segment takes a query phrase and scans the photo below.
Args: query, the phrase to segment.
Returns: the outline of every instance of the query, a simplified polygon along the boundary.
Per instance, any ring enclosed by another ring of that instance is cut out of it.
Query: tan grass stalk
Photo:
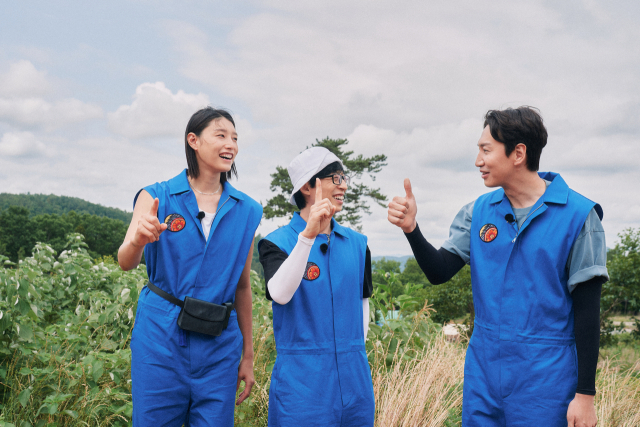
[[[459,410],[462,400],[462,388],[465,348],[459,344],[447,342],[443,333],[436,337],[414,358],[409,360],[396,354],[392,367],[388,369],[381,365],[373,373],[374,392],[376,397],[376,426],[395,427],[442,426],[452,411]]]
[[[599,427],[640,427],[640,361],[636,361],[635,365],[626,371],[615,365],[616,361],[608,358],[600,363],[600,369],[596,382],[596,408]]]

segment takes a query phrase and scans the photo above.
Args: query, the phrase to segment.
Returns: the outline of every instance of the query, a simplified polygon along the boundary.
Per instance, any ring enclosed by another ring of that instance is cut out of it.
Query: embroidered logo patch
[[[498,234],[498,230],[496,226],[492,224],[488,223],[488,224],[483,225],[481,229],[480,230],[480,237],[482,241],[487,242],[487,243],[492,241],[496,238]]]
[[[310,262],[308,262],[306,266],[305,273],[303,277],[305,279],[311,281],[316,280],[320,275],[320,270],[316,263]]]
[[[164,223],[167,224],[167,230],[172,232],[176,232],[180,231],[185,227],[186,223],[185,219],[182,215],[173,213],[169,215],[165,218]]]

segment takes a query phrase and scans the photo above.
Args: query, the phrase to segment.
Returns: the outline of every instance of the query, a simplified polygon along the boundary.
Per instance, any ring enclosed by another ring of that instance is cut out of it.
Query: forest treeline
[[[49,244],[58,254],[63,251],[67,242],[66,236],[70,233],[79,233],[83,235],[89,255],[95,259],[110,255],[117,261],[117,252],[124,239],[132,214],[119,209],[106,207],[77,198],[64,196],[0,193],[0,255],[4,255],[14,262],[32,255],[32,250],[37,242]],[[256,235],[252,264],[252,268],[263,278],[263,270],[258,260],[257,243],[262,236]]]
[[[117,259],[117,251],[125,236],[128,224],[120,220],[107,217],[72,211],[61,214],[52,214],[46,213],[33,216],[27,208],[19,206],[11,206],[0,212],[0,254],[8,257],[11,261],[16,262],[32,255],[32,250],[37,241],[48,244],[58,253],[62,252],[67,242],[66,236],[70,233],[74,232],[82,234],[88,247],[88,252],[91,257],[98,258],[105,256],[111,256]]]
[[[74,197],[38,194],[20,194],[0,193],[0,212],[7,209],[11,206],[27,208],[31,216],[35,216],[45,214],[53,214],[62,215],[72,211],[81,214],[95,215],[119,220],[128,224],[132,216],[132,212],[127,212],[117,208],[107,207]]]

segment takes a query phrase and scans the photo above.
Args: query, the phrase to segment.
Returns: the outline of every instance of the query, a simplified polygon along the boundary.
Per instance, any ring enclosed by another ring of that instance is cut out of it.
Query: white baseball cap
[[[326,148],[322,147],[311,147],[298,155],[292,160],[287,169],[292,183],[294,187],[289,200],[291,204],[296,205],[294,198],[294,194],[315,175],[328,165],[338,161],[344,170],[344,166],[338,157]]]

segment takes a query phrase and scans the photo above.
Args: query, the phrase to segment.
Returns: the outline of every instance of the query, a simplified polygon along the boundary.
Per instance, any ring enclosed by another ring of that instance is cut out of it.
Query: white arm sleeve
[[[297,243],[287,258],[268,282],[267,285],[271,298],[277,303],[283,305],[289,302],[298,288],[304,275],[307,261],[315,239],[309,239],[299,234]]]
[[[367,340],[367,336],[369,327],[369,315],[370,317],[369,299],[367,298],[363,298],[363,308],[364,338],[365,342]]]

